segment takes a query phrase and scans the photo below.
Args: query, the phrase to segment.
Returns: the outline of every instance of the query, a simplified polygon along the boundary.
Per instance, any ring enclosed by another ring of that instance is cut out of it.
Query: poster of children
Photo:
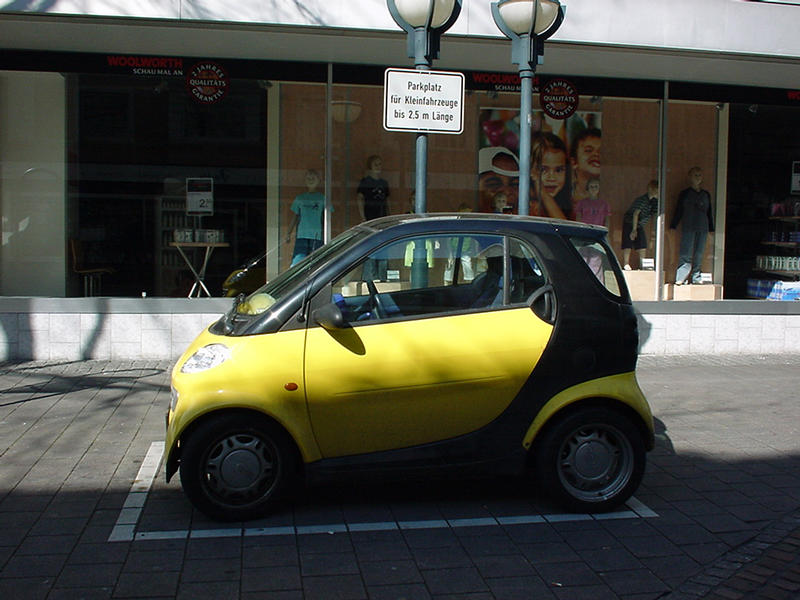
[[[608,204],[603,200],[600,183],[601,149],[601,111],[577,111],[565,120],[554,119],[538,109],[532,113],[530,215],[583,220],[603,225],[608,216]],[[479,115],[479,129],[480,133],[478,159],[479,183],[479,209],[483,212],[518,212],[518,200],[520,112],[515,108],[481,108]]]

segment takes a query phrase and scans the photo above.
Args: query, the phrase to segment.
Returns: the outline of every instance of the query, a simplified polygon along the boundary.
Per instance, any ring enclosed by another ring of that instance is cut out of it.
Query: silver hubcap
[[[591,502],[599,502],[615,496],[625,487],[630,479],[634,466],[633,451],[630,443],[624,435],[611,425],[595,424],[579,428],[566,438],[561,447],[558,466],[559,478],[571,495],[580,500]]]
[[[217,442],[211,449],[204,464],[204,478],[207,490],[219,500],[230,504],[241,505],[260,499],[269,493],[276,481],[277,467],[276,455],[272,446],[258,436],[247,433],[231,435]]]

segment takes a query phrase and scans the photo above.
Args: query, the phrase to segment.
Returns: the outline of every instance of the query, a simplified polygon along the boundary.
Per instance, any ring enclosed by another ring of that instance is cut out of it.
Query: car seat
[[[475,277],[471,285],[473,289],[473,300],[470,305],[470,308],[485,308],[502,304],[503,284],[503,256],[487,258],[487,270]]]

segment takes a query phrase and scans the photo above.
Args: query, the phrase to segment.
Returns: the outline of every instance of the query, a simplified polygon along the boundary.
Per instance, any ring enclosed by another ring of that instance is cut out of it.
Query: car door
[[[535,287],[523,293],[512,275],[511,248],[521,247],[519,240],[511,244],[502,235],[423,235],[389,244],[333,281],[314,306],[332,303],[345,315],[345,327],[320,327],[311,320],[307,332],[305,358],[305,387],[312,426],[323,456],[332,457],[368,453],[429,443],[469,433],[491,422],[510,404],[536,365],[552,333],[553,326],[537,316],[526,302]],[[365,270],[370,278],[381,272],[381,280],[363,280]]]

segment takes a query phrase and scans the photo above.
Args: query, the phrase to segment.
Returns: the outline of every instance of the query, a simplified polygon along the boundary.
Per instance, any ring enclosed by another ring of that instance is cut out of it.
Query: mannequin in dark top
[[[382,158],[377,155],[371,155],[367,161],[367,174],[360,180],[357,192],[357,203],[360,217],[363,221],[385,216],[389,214],[388,207],[388,198],[390,193],[387,181],[380,177],[382,169]]]
[[[367,160],[367,174],[360,180],[357,192],[357,204],[361,220],[369,220],[389,215],[388,204],[388,198],[390,194],[387,180],[381,178],[382,160],[379,155],[371,155]],[[373,258],[365,260],[362,278],[365,281],[385,281],[387,276],[388,260],[381,258]]]
[[[635,249],[639,257],[639,268],[641,269],[648,245],[644,226],[654,216],[658,214],[658,180],[651,180],[648,185],[646,193],[636,198],[624,214],[623,221],[621,246],[623,250],[623,262],[625,270],[631,270],[630,261],[631,250]]]
[[[679,265],[676,272],[675,282],[677,286],[686,283],[701,283],[701,265],[708,233],[714,231],[713,214],[710,192],[701,188],[703,177],[700,167],[694,167],[688,172],[691,185],[680,193],[676,210],[670,225],[670,229],[675,229],[681,222],[681,237],[679,251]]]

